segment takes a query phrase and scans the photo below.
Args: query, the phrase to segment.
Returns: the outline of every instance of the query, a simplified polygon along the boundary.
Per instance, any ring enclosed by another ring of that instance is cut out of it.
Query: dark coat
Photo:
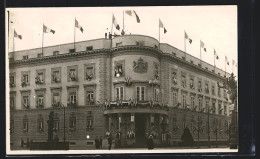
[[[149,138],[147,141],[147,145],[148,149],[153,149],[154,147],[154,143],[152,138]]]

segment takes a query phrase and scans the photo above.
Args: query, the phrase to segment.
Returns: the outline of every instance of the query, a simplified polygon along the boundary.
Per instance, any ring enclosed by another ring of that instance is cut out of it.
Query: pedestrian
[[[98,149],[99,147],[99,141],[98,136],[96,136],[95,141],[95,148]]]
[[[99,148],[102,149],[102,136],[100,136],[99,141]]]
[[[108,138],[108,150],[111,150],[112,142],[112,137],[110,135]]]
[[[153,137],[154,136],[150,135],[147,141],[147,144],[148,150],[154,149],[154,146]]]

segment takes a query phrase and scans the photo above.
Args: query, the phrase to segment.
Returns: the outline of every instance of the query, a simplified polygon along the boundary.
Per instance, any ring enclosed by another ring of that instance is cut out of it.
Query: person
[[[108,138],[108,150],[111,150],[112,142],[112,137],[110,135]]]
[[[102,137],[100,135],[99,142],[99,148],[102,149]]]
[[[98,149],[99,147],[99,141],[98,136],[96,136],[95,141],[95,148]]]
[[[148,139],[147,144],[148,150],[150,150],[154,148],[153,136],[151,134]]]

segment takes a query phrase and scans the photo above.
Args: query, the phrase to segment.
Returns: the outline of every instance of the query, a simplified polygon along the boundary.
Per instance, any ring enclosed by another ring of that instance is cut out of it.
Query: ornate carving
[[[140,57],[137,62],[135,61],[133,61],[133,68],[134,72],[139,73],[146,73],[148,69],[148,62],[144,62],[142,58]]]

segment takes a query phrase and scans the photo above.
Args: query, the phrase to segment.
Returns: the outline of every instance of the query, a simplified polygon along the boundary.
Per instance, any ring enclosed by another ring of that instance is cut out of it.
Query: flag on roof
[[[113,14],[112,21],[117,30],[120,30],[120,27],[115,18]]]
[[[192,42],[192,39],[190,39],[185,30],[185,39],[187,39],[191,45]]]
[[[22,35],[19,35],[14,29],[14,37],[21,39],[22,39]]]
[[[45,33],[49,33],[50,32],[54,34],[55,32],[55,31],[49,28],[43,24],[43,32]]]
[[[225,56],[225,59],[227,63],[228,66],[229,64],[229,62],[227,56]]]
[[[130,16],[135,16],[137,23],[140,23],[140,19],[136,12],[133,10],[126,10],[125,13]]]
[[[206,48],[203,42],[200,40],[200,47],[203,48],[206,53]]]
[[[81,26],[77,20],[76,18],[75,21],[75,27],[80,29],[80,30],[83,34],[83,30],[84,31],[82,26]]]
[[[160,19],[159,20],[159,27],[164,29],[164,35],[167,31]]]
[[[214,50],[214,54],[217,60],[219,59],[219,56],[217,54],[215,48]]]

